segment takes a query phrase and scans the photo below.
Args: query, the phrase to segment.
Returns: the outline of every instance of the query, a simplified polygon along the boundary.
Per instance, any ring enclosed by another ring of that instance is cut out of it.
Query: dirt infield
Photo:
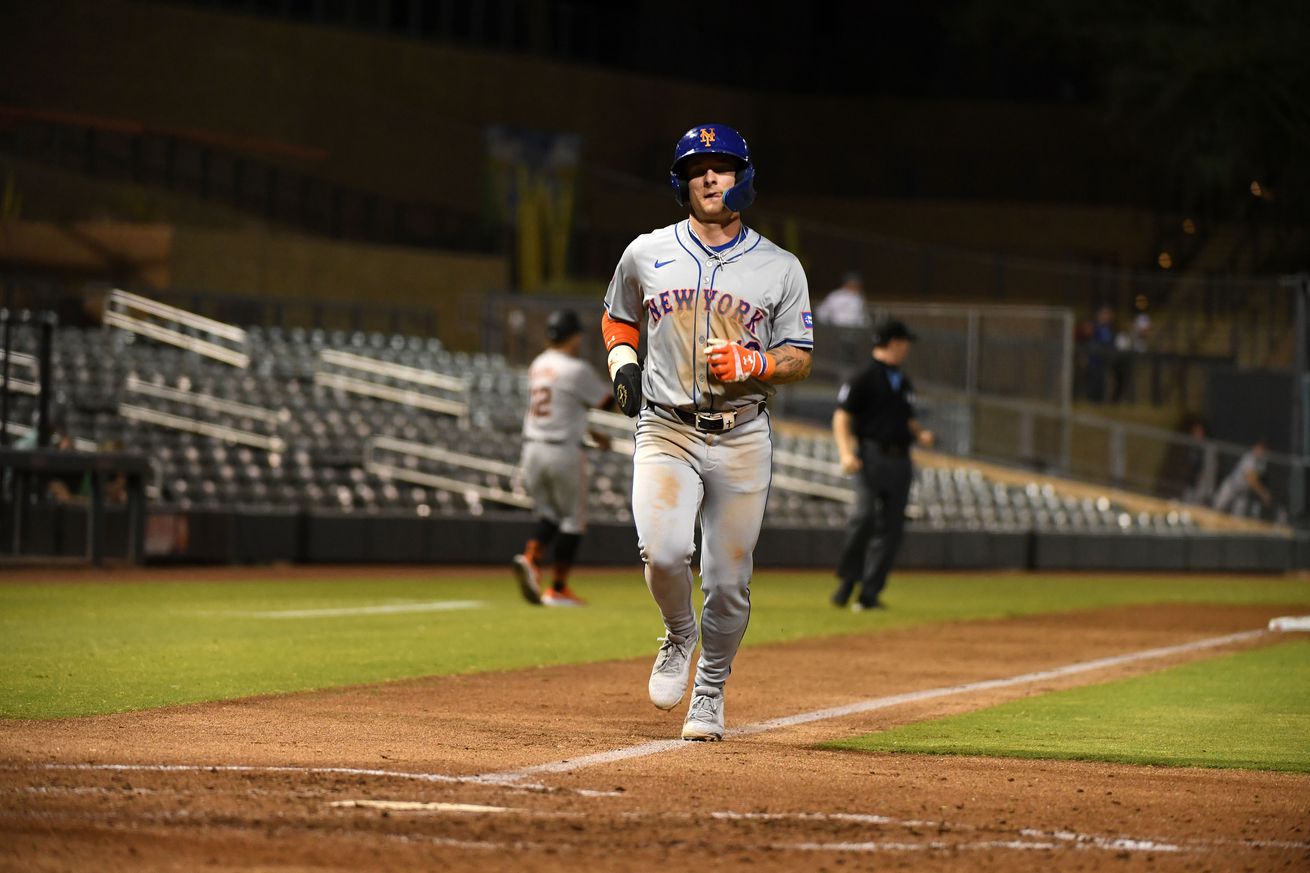
[[[765,871],[909,868],[936,870],[1277,870],[1310,868],[1310,777],[1287,774],[818,751],[815,743],[1052,690],[1136,674],[1269,640],[1266,636],[1006,685],[914,694],[1258,629],[1284,609],[1161,606],[955,624],[744,649],[728,691],[728,726],[753,728],[720,744],[675,743],[682,712],[660,713],[645,701],[646,660],[452,677],[53,722],[0,722],[0,868],[29,870],[248,869],[642,870],[740,868]],[[905,694],[862,712],[770,725],[766,721]]]

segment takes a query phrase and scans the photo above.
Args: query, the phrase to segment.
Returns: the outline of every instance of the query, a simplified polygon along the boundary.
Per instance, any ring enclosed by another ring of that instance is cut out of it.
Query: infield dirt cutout
[[[0,723],[0,867],[27,870],[247,869],[830,870],[905,868],[942,870],[1273,870],[1310,869],[1310,777],[1294,774],[825,751],[813,744],[1063,688],[1139,674],[1277,639],[1270,634],[1211,649],[1183,652],[1034,683],[972,691],[737,737],[720,744],[678,744],[659,754],[535,775],[519,786],[468,780],[677,737],[685,705],[663,714],[644,699],[650,659],[438,678],[59,721]],[[741,652],[726,696],[728,728],[893,695],[1015,675],[1261,628],[1288,608],[1171,606],[1125,608],[933,626],[748,648]]]

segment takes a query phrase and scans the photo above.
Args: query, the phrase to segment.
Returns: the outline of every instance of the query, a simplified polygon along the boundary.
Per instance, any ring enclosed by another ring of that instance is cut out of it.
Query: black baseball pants
[[[859,585],[859,601],[869,608],[876,605],[901,544],[912,477],[912,465],[906,448],[894,454],[885,453],[877,444],[861,441],[860,452],[863,466],[857,478],[857,501],[855,513],[851,520],[837,569],[840,585],[832,597],[835,604],[844,605]]]

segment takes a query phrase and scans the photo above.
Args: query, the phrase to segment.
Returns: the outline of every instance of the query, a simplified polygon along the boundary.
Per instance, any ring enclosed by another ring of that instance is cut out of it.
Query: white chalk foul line
[[[544,786],[512,782],[503,782],[487,776],[454,776],[441,774],[362,768],[294,766],[157,764],[100,764],[48,763],[39,765],[38,769],[49,770],[131,772],[157,772],[162,773],[181,772],[248,773],[259,774],[290,773],[308,775],[329,775],[366,776],[435,783],[485,784],[527,790],[549,790]],[[4,769],[21,769],[14,766],[8,766]]]
[[[406,812],[438,812],[484,814],[495,814],[521,812],[513,808],[463,803],[406,801],[394,800],[355,799],[329,802],[329,806],[335,808],[359,808]]]
[[[487,603],[483,601],[469,600],[451,600],[367,606],[330,608],[239,612],[224,613],[224,615],[235,617],[276,619],[365,616],[467,610],[485,607]]]
[[[920,690],[860,701],[850,704],[767,720],[730,729],[725,732],[725,737],[746,736],[821,721],[835,719],[932,699],[1045,681],[1131,663],[1224,646],[1257,638],[1268,632],[1261,629],[1091,660],[1015,676]],[[483,779],[512,783],[542,774],[563,773],[625,760],[680,750],[696,745],[679,740],[663,740],[495,773],[483,774]]]
[[[1003,829],[993,837],[986,836],[997,828],[938,820],[907,819],[869,813],[832,813],[820,812],[776,813],[713,811],[707,817],[721,822],[758,821],[786,823],[832,822],[855,825],[872,825],[911,829],[931,828],[939,834],[936,838],[916,840],[899,839],[775,842],[769,846],[776,851],[833,852],[914,852],[994,849],[1054,851],[1058,850],[1165,853],[1202,853],[1218,847],[1245,849],[1309,849],[1310,843],[1293,841],[1238,839],[1178,840],[1155,837],[1110,836],[1033,828]],[[467,804],[382,800],[346,800],[329,803],[334,808],[366,808],[396,811],[509,815],[533,819],[586,818],[585,812],[548,811]],[[624,812],[621,817],[641,821],[687,821],[704,819],[705,813]],[[947,833],[960,835],[972,833],[979,837],[953,840],[942,839]],[[578,849],[579,845],[554,841],[550,844],[557,849]]]

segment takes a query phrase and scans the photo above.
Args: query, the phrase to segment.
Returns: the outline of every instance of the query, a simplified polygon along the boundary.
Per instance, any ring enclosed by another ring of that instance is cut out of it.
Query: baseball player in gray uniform
[[[588,481],[583,439],[588,432],[586,414],[588,408],[610,405],[610,387],[589,364],[578,358],[582,327],[577,315],[572,310],[560,310],[550,314],[545,327],[550,346],[534,359],[528,370],[529,398],[524,420],[521,465],[525,486],[532,497],[537,523],[523,553],[513,558],[512,567],[521,591],[530,603],[551,606],[582,606],[586,603],[568,587],[568,578],[585,528]],[[553,543],[553,585],[543,591],[540,578]],[[608,449],[610,440],[602,432],[589,432],[601,449]]]
[[[681,733],[686,740],[720,740],[724,732],[724,687],[749,618],[753,556],[770,488],[772,448],[766,402],[778,384],[802,380],[810,374],[813,342],[807,279],[797,258],[743,224],[740,213],[754,201],[754,169],[745,140],[727,125],[707,124],[690,129],[677,143],[669,177],[679,203],[689,209],[688,219],[636,238],[624,252],[609,286],[602,323],[616,403],[627,415],[638,417],[634,458],[633,509],[647,584],[662,614],[666,630],[647,685],[650,699],[660,709],[673,709],[686,693],[691,657],[701,643],[692,699]],[[694,533],[699,520],[702,537],[700,568],[705,599],[699,629],[692,602]],[[644,367],[636,352],[642,324],[647,329]]]

